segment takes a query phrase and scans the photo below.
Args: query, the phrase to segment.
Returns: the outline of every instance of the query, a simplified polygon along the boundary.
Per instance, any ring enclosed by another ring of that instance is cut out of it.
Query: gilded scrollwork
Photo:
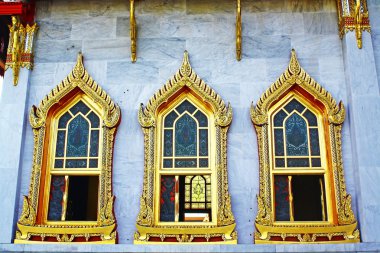
[[[298,62],[295,51],[292,49],[290,62],[287,69],[264,93],[260,98],[256,105],[252,104],[250,112],[251,118],[257,133],[259,148],[259,159],[260,169],[259,173],[260,187],[259,195],[257,196],[258,212],[255,222],[257,231],[255,238],[255,243],[273,243],[271,237],[281,237],[285,243],[287,237],[291,237],[296,238],[298,242],[314,242],[317,237],[324,238],[336,238],[331,241],[342,241],[342,236],[348,242],[356,242],[360,239],[358,230],[356,230],[357,223],[351,207],[351,197],[346,191],[343,167],[341,140],[341,131],[345,116],[345,108],[341,101],[338,105],[333,97],[319,84],[310,77],[303,69]],[[269,111],[272,106],[293,89],[301,90],[311,96],[313,100],[321,103],[325,109],[330,140],[328,149],[331,150],[331,169],[334,180],[333,182],[336,195],[331,197],[335,199],[337,214],[337,223],[320,224],[314,223],[305,225],[288,223],[284,224],[275,224],[272,207],[271,194],[271,174],[269,140]]]
[[[29,117],[30,123],[33,129],[34,137],[34,148],[33,161],[29,194],[24,199],[23,210],[19,220],[15,243],[29,243],[32,237],[41,239],[38,240],[34,239],[33,243],[40,242],[47,242],[46,238],[49,237],[58,242],[66,243],[83,242],[80,238],[85,238],[84,242],[111,243],[115,243],[116,239],[116,221],[113,212],[114,197],[112,193],[112,160],[114,139],[117,126],[120,120],[120,110],[119,106],[115,104],[104,90],[93,80],[84,67],[82,54],[78,54],[77,62],[69,75],[47,95],[43,98],[38,107],[33,106],[30,112]],[[99,182],[99,208],[98,219],[95,225],[91,225],[71,223],[63,223],[59,225],[46,224],[36,218],[39,208],[44,208],[39,203],[40,187],[42,175],[44,148],[45,138],[49,138],[46,133],[49,112],[52,107],[60,104],[62,99],[73,92],[81,92],[92,100],[102,110],[101,117],[103,122],[102,155],[102,161]]]
[[[227,131],[232,119],[232,109],[230,105],[226,105],[219,95],[196,74],[189,63],[188,53],[185,52],[183,61],[181,66],[174,76],[160,89],[154,94],[145,107],[142,104],[138,113],[138,119],[143,130],[144,135],[145,155],[143,189],[140,201],[140,211],[137,218],[137,232],[135,233],[134,242],[138,244],[145,243],[150,243],[150,239],[154,237],[162,241],[169,237],[176,238],[176,242],[189,243],[195,238],[199,237],[204,238],[205,242],[209,242],[211,237],[216,237],[220,238],[220,243],[236,243],[237,239],[237,233],[235,233],[235,220],[231,208],[231,198],[228,191],[227,162]],[[189,91],[210,107],[214,115],[216,138],[215,166],[217,190],[217,204],[215,205],[217,214],[217,221],[215,224],[195,225],[182,225],[178,223],[174,225],[158,225],[154,211],[155,186],[156,166],[158,158],[156,124],[159,109],[173,97],[185,90]],[[183,235],[183,231],[188,232]]]

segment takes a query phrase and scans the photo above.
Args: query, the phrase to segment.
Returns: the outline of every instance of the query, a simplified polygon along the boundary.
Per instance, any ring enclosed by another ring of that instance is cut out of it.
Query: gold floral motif
[[[183,61],[181,66],[174,76],[159,90],[154,94],[145,107],[141,105],[138,115],[138,119],[143,130],[145,151],[144,178],[142,196],[140,202],[140,211],[136,223],[137,231],[134,238],[135,244],[148,243],[154,243],[149,241],[152,236],[164,241],[166,237],[175,237],[177,242],[187,243],[191,243],[195,237],[203,237],[208,242],[211,237],[220,237],[223,241],[219,243],[237,243],[237,234],[235,231],[235,220],[231,210],[231,199],[228,190],[227,161],[227,131],[232,119],[232,109],[230,105],[226,105],[219,95],[200,78],[194,71],[189,62],[188,53],[185,51]],[[192,94],[198,97],[209,105],[214,115],[216,138],[215,167],[217,190],[217,203],[213,204],[213,210],[217,210],[216,223],[205,225],[201,224],[193,225],[183,225],[179,222],[174,225],[159,225],[155,217],[154,208],[155,190],[156,163],[158,158],[156,124],[159,108],[166,103],[174,96],[182,91],[182,89],[190,90]]]
[[[42,100],[38,107],[33,106],[29,115],[30,123],[33,129],[34,137],[34,149],[30,188],[28,196],[25,196],[22,214],[17,224],[19,231],[16,232],[16,238],[15,243],[30,243],[31,236],[36,236],[41,238],[40,242],[44,242],[46,237],[50,237],[54,238],[61,243],[73,243],[76,238],[85,238],[85,242],[80,243],[115,243],[116,239],[116,231],[115,233],[116,222],[113,213],[113,207],[114,197],[112,193],[112,157],[114,140],[117,126],[120,120],[120,108],[115,104],[104,90],[90,77],[83,64],[83,58],[82,54],[78,54],[77,62],[71,73]],[[36,211],[40,208],[38,204],[42,164],[42,159],[44,150],[45,130],[49,111],[53,106],[57,104],[74,89],[79,89],[95,103],[100,107],[102,111],[101,118],[104,123],[103,132],[103,143],[101,172],[99,182],[99,216],[96,225],[88,225],[84,223],[62,223],[62,225],[54,225],[41,223],[36,221]],[[100,237],[101,241],[88,241],[93,237]]]
[[[282,237],[284,241],[288,237],[293,237],[297,238],[298,242],[314,242],[316,237],[327,237],[344,236],[344,240],[338,239],[332,242],[359,242],[359,231],[356,229],[357,223],[351,208],[351,196],[347,194],[344,177],[343,166],[341,140],[341,130],[345,115],[345,108],[341,101],[338,105],[329,92],[316,82],[303,70],[298,61],[294,50],[292,50],[290,62],[287,70],[263,94],[255,106],[252,104],[250,115],[258,136],[260,172],[259,170],[260,189],[259,196],[257,196],[258,208],[258,214],[255,221],[257,232],[255,236],[255,243],[274,243],[269,240],[273,236]],[[320,223],[294,224],[290,223],[282,224],[275,224],[274,218],[272,214],[273,210],[271,199],[271,187],[270,173],[271,169],[270,165],[269,132],[269,110],[272,105],[278,101],[293,88],[298,87],[309,94],[316,100],[323,104],[328,117],[328,128],[330,139],[328,146],[331,151],[331,167],[333,178],[333,187],[336,192],[335,196],[330,196],[335,199],[337,213],[337,224],[327,223]]]

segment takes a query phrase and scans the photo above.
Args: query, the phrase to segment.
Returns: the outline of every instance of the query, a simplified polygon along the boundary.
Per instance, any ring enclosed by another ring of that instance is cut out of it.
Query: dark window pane
[[[312,158],[312,167],[321,167],[321,159],[319,158]]]
[[[167,222],[174,221],[175,219],[175,177],[173,176],[162,176],[161,179],[161,186],[160,207],[160,221]]]
[[[279,168],[284,167],[285,167],[285,159],[283,158],[276,158],[275,161],[276,167],[281,167]]]
[[[316,156],[320,155],[319,138],[318,129],[309,129],[310,138],[311,146],[311,155],[316,155]]]
[[[321,190],[321,184],[320,179],[323,180],[321,176],[293,176],[292,181],[293,204],[294,208],[294,221],[322,221],[322,217]],[[323,184],[322,182],[322,187],[324,187]]]
[[[69,168],[86,168],[87,166],[87,159],[76,159],[78,160],[71,159],[67,159],[66,162],[66,166],[64,167]]]
[[[199,156],[208,156],[208,130],[206,129],[203,129],[199,130]]]
[[[178,114],[173,110],[172,112],[168,114],[165,118],[165,122],[164,126],[167,127],[173,127],[174,122],[178,116]]]
[[[91,127],[94,128],[99,128],[100,119],[99,118],[94,112],[92,112],[86,117],[90,120],[91,124]]]
[[[317,126],[317,119],[315,115],[309,110],[306,110],[304,114],[303,115],[308,121],[309,126]]]
[[[208,167],[208,159],[206,158],[201,158],[203,159],[199,159],[199,167],[204,168]]]
[[[55,162],[54,167],[57,168],[63,168],[63,160],[61,159],[55,159]]]
[[[294,110],[299,111],[297,112],[302,113],[305,108],[302,104],[295,99],[292,100],[284,107],[285,109],[289,114]]]
[[[64,157],[64,153],[66,132],[65,130],[59,130],[57,133],[56,151],[55,157]]]
[[[187,114],[185,114],[176,122],[175,127],[175,156],[197,156],[197,126],[195,121],[192,117]]]
[[[59,128],[66,128],[66,126],[68,122],[72,117],[69,112],[67,112],[61,116],[59,120],[58,127]]]
[[[48,220],[55,221],[60,221],[61,219],[63,206],[62,205],[63,201],[63,197],[65,190],[65,176],[52,176],[51,181],[49,203]]]
[[[164,130],[164,156],[173,156],[173,130]]]
[[[275,141],[275,155],[278,156],[284,156],[284,145],[283,130],[281,129],[274,129]]]
[[[99,177],[95,176],[69,176],[69,182],[68,197],[67,206],[66,221],[97,221],[98,197],[98,191]]]
[[[288,158],[287,161],[287,166],[290,167],[309,167],[309,159],[307,158]]]
[[[294,113],[285,121],[285,127],[287,155],[290,156],[309,156],[308,145],[307,126],[305,121],[302,117],[295,113]]]
[[[289,199],[288,176],[275,176],[275,213],[276,221],[288,221],[290,220]]]
[[[205,114],[204,114],[200,111],[198,110],[194,115],[194,116],[198,121],[199,126],[202,127],[207,127],[208,125],[208,120]]]
[[[188,111],[191,115],[197,108],[187,100],[186,100],[184,101],[183,101],[180,105],[176,107],[176,109],[179,113],[180,114],[181,114],[186,111]]]
[[[68,129],[68,141],[67,145],[66,156],[71,157],[85,157],[87,156],[89,137],[89,125],[86,119],[80,115],[73,119],[70,123]]]
[[[163,166],[165,168],[172,168],[173,166],[173,160],[171,159],[164,159]]]
[[[84,115],[86,115],[90,110],[90,109],[87,105],[86,106],[84,102],[80,101],[74,105],[70,110],[71,111],[73,115],[75,115],[79,112],[80,112]]]
[[[99,144],[99,130],[92,130],[91,133],[90,153],[91,158],[92,157],[96,157],[98,156]]]
[[[178,168],[184,168],[193,167],[197,167],[197,159],[175,159],[175,167]]]
[[[90,159],[89,162],[89,168],[98,168],[98,159]]]
[[[275,116],[274,119],[274,126],[278,127],[282,127],[283,126],[283,122],[284,120],[287,116],[287,115],[284,110],[279,111]]]

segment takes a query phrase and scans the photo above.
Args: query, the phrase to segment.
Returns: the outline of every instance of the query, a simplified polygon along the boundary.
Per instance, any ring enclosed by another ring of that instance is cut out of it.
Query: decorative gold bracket
[[[236,56],[238,61],[242,60],[241,59],[242,49],[242,27],[241,8],[241,0],[237,0],[237,7],[236,26]]]
[[[137,28],[135,16],[134,0],[130,0],[130,28],[131,46],[131,60],[133,63],[136,62],[137,58],[137,46],[136,42],[137,36]]]
[[[371,30],[368,11],[367,4],[366,0],[347,1],[343,0],[337,0],[338,10],[339,29],[340,37],[343,38],[344,34],[351,31],[355,31],[358,49],[362,49],[362,32],[365,31],[370,32]]]
[[[31,27],[28,23],[25,27],[20,21],[20,18],[17,16],[12,16],[12,25],[9,26],[10,33],[8,50],[7,51],[7,57],[5,67],[5,71],[9,68],[13,68],[13,83],[15,87],[18,84],[20,68],[25,67],[30,70],[33,68],[33,56],[32,52],[33,42],[34,36],[38,28],[35,22]]]

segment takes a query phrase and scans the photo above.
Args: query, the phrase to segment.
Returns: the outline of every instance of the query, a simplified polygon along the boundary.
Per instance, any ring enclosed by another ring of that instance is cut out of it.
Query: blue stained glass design
[[[208,159],[206,158],[201,158],[203,159],[199,159],[199,167],[203,168],[207,168],[209,166],[208,163]]]
[[[312,158],[312,167],[321,167],[321,159],[319,158]]]
[[[308,149],[307,126],[305,121],[302,117],[295,113],[294,113],[285,121],[286,147],[288,156],[308,156],[309,152]]]
[[[59,120],[58,127],[59,128],[66,128],[66,126],[68,122],[72,117],[69,112],[67,112],[61,116]]]
[[[161,186],[160,207],[160,221],[167,222],[174,221],[175,219],[175,177],[173,176],[162,176],[161,179]]]
[[[309,167],[309,158],[288,158],[287,161],[287,166],[290,167]]]
[[[179,113],[180,114],[181,114],[186,111],[187,111],[191,114],[197,109],[194,105],[187,100],[183,101],[180,105],[176,107],[176,109]]]
[[[275,176],[275,213],[276,221],[290,221],[289,200],[288,176]]]
[[[320,155],[319,138],[318,129],[309,129],[310,140],[311,144],[311,155]]]
[[[90,151],[90,156],[92,157],[96,157],[98,156],[99,148],[99,130],[92,130],[91,133]]]
[[[100,122],[100,120],[98,116],[93,112],[91,112],[87,117],[91,123],[91,127],[94,128],[99,128]]]
[[[168,114],[165,118],[164,128],[165,127],[173,127],[174,122],[178,116],[178,115],[174,110]]]
[[[173,156],[173,130],[164,130],[164,156]]]
[[[198,110],[194,115],[194,116],[197,120],[200,127],[207,127],[208,125],[208,120],[205,114],[204,114],[200,111]]]
[[[80,112],[84,115],[86,115],[90,110],[90,109],[83,101],[79,101],[79,102],[75,104],[71,109],[70,107],[70,111],[71,111],[73,115],[75,115],[79,112]]]
[[[86,168],[87,166],[87,159],[76,159],[78,160],[71,159],[67,159],[66,162],[66,166],[64,167],[69,168]]]
[[[55,168],[63,168],[63,160],[61,159],[55,159],[54,169]]]
[[[195,121],[192,117],[185,113],[176,123],[175,128],[176,128],[175,133],[175,156],[197,156],[197,126]]]
[[[285,159],[283,158],[276,158],[275,161],[275,166],[280,168],[285,167]]]
[[[283,122],[284,120],[287,116],[286,112],[283,110],[280,111],[275,115],[274,120],[274,126],[278,127],[282,127],[283,126]]]
[[[175,167],[178,168],[186,168],[197,167],[197,159],[175,159]]]
[[[292,100],[284,107],[287,112],[290,113],[294,110],[299,111],[297,112],[302,113],[305,108],[305,106],[304,106],[299,102],[295,99]]]
[[[85,119],[85,118],[80,115],[79,115],[71,121],[68,128],[68,140],[66,152],[66,156],[71,157],[85,157],[87,156],[87,152],[89,139],[89,124]]]
[[[308,121],[309,126],[317,126],[317,118],[311,111],[307,109],[303,115]]]
[[[173,160],[171,159],[164,159],[163,166],[165,168],[172,168],[173,166]]]
[[[98,168],[98,159],[90,159],[89,162],[89,168]]]
[[[60,221],[61,219],[62,211],[62,207],[63,197],[65,189],[65,177],[63,176],[53,176],[51,180],[51,184],[49,202],[48,220],[55,221]]]
[[[278,156],[284,156],[284,144],[283,129],[274,129],[275,141],[275,155]]]
[[[208,130],[206,129],[203,129],[199,130],[199,156],[208,156]]]
[[[55,156],[58,157],[64,157],[65,139],[66,135],[66,131],[62,130],[59,130],[57,133],[56,149],[56,153]]]

